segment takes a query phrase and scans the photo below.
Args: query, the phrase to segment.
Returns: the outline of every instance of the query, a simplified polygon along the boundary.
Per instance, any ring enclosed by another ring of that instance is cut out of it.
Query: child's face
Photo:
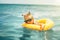
[[[31,21],[27,21],[28,24],[33,24],[34,23],[34,19],[29,20]]]
[[[33,16],[31,14],[28,14],[24,15],[24,17],[25,21],[26,19],[26,23],[31,24],[35,23],[34,22]]]

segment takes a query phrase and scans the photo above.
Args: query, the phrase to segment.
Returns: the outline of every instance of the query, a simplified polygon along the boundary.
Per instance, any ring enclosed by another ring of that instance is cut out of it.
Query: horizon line
[[[60,5],[51,4],[19,4],[21,5],[51,5],[56,6],[60,6]],[[20,3],[0,3],[1,4],[18,4]]]

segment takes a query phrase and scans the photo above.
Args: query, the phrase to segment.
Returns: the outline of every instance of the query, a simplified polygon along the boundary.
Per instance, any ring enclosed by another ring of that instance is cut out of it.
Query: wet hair
[[[29,12],[25,14],[22,14],[22,16],[28,15],[32,14]]]

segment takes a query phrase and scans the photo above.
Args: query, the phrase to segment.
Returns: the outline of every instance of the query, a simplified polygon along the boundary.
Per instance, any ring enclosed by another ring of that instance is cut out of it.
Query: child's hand
[[[39,23],[40,27],[40,31],[42,31],[44,28],[44,24],[43,23]]]

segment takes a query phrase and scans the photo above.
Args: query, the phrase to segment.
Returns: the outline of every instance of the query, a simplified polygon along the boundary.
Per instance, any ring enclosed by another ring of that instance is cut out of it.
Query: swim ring
[[[54,22],[52,20],[48,19],[44,18],[46,19],[43,19],[37,20],[37,22],[45,24],[44,25],[44,30],[43,28],[44,31],[47,30],[51,29],[54,25]],[[29,29],[34,30],[40,30],[40,26],[38,25],[33,24],[29,24],[23,23],[22,26]]]

